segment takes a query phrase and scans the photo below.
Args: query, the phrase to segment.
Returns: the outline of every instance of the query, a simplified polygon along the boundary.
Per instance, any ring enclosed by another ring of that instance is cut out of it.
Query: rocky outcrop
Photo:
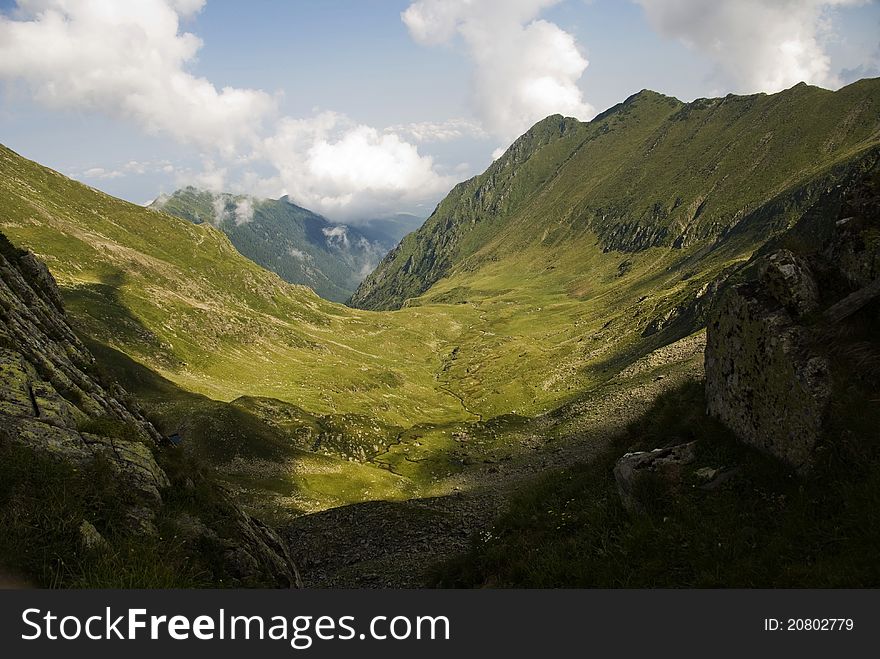
[[[68,323],[59,291],[46,266],[31,254],[14,248],[0,233],[0,443],[21,447],[38,455],[79,469],[91,467],[100,461],[120,484],[126,500],[111,502],[123,512],[113,517],[126,521],[122,533],[156,537],[158,517],[167,516],[164,500],[172,484],[157,458],[164,439],[129,400],[125,390],[99,376],[94,359]],[[212,528],[193,518],[193,524],[204,531],[187,537],[194,554],[206,550],[221,559],[218,571],[234,585],[298,585],[299,579],[286,547],[273,531],[238,508],[217,491],[217,505],[228,511],[222,527]],[[83,520],[79,527],[81,549],[91,552],[110,547],[108,542],[91,521]]]
[[[722,421],[743,441],[775,455],[801,471],[809,469],[822,432],[823,422],[831,391],[828,360],[810,351],[810,332],[796,323],[789,312],[759,284],[733,286],[722,297],[708,325],[705,362],[707,410]],[[797,294],[789,291],[786,300]]]
[[[675,339],[692,333],[705,324],[708,311],[724,280],[730,272],[726,271],[721,275],[697,288],[692,288],[682,301],[664,310],[649,321],[642,333],[642,337],[646,338],[657,334],[664,333],[666,339]]]
[[[651,491],[661,489],[667,494],[679,487],[682,481],[683,469],[695,461],[695,441],[670,447],[638,452],[627,453],[618,460],[613,471],[619,495],[624,508],[632,513],[644,513],[646,509],[646,499],[648,495],[657,493]]]
[[[120,388],[103,384],[94,375],[94,359],[67,323],[60,294],[47,268],[31,254],[20,252],[6,242],[0,255],[0,429],[7,440],[76,465],[84,465],[102,456],[136,495],[136,507],[149,512],[162,503],[160,490],[168,486],[168,478],[156,461],[151,449],[161,441],[161,436],[138,412],[122,402],[125,394]],[[150,532],[152,513],[136,516],[143,521],[138,530]]]
[[[705,357],[705,382],[708,411],[726,424],[742,441],[774,455],[804,474],[814,466],[822,446],[837,440],[829,430],[830,405],[834,397],[835,372],[847,373],[848,386],[855,386],[869,361],[865,356],[876,352],[876,335],[868,328],[880,315],[869,306],[880,298],[878,279],[880,263],[880,201],[876,174],[869,174],[842,197],[844,201],[838,205],[842,218],[831,215],[827,205],[819,207],[826,217],[809,218],[809,224],[795,228],[788,243],[799,246],[799,252],[779,247],[757,258],[734,285],[728,286],[709,316]],[[845,339],[853,333],[869,336],[868,344],[859,337],[860,364],[844,366]],[[867,314],[853,329],[846,327],[849,317],[863,311]]]
[[[759,278],[764,288],[770,296],[786,309],[793,317],[799,318],[815,311],[819,305],[818,287],[808,264],[789,250],[783,249],[771,254],[760,263],[760,273]]]

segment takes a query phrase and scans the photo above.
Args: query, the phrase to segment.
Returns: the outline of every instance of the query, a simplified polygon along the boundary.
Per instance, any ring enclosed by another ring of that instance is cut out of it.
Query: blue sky
[[[645,87],[687,100],[702,96],[777,91],[802,80],[834,89],[858,77],[877,76],[880,59],[880,3],[855,0],[419,0],[306,0],[289,2],[212,0],[143,0],[126,4],[99,0],[63,3],[58,0],[0,1],[0,143],[111,194],[142,203],[187,183],[263,196],[290,194],[298,202],[344,222],[400,211],[426,214],[455,182],[483,170],[495,155],[530,125],[552,111],[587,118]]]

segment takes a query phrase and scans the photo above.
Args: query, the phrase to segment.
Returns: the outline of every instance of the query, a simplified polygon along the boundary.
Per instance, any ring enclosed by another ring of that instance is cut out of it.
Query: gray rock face
[[[108,547],[108,543],[98,531],[93,524],[85,520],[79,525],[80,545],[86,552],[103,550]]]
[[[172,483],[155,458],[163,437],[127,400],[126,394],[118,385],[106,383],[94,375],[94,359],[69,326],[60,293],[46,266],[31,254],[18,251],[0,233],[0,442],[12,442],[36,453],[81,468],[100,458],[131,495],[123,510],[127,533],[155,535],[157,516],[163,512],[163,497]],[[211,554],[222,557],[222,571],[235,585],[288,587],[301,584],[285,543],[270,529],[232,503],[222,499],[229,516],[220,534],[196,518],[188,517],[182,535],[194,552],[201,551],[206,540],[213,544]],[[79,529],[81,547],[88,552],[109,547],[109,543],[92,523],[84,519]]]
[[[808,264],[789,250],[782,249],[768,256],[760,265],[760,279],[766,291],[770,295],[795,317],[802,317],[816,310],[819,304],[819,294],[817,285]]]
[[[615,466],[614,473],[618,491],[624,508],[633,513],[645,513],[644,491],[652,485],[658,485],[667,491],[676,489],[680,485],[684,468],[695,460],[695,441],[666,448],[660,448],[650,451],[627,453],[618,460]]]
[[[302,587],[303,583],[296,566],[290,556],[287,544],[270,528],[261,522],[236,508],[235,513],[235,523],[237,535],[244,540],[228,546],[224,554],[227,570],[243,585],[258,585],[263,579],[265,574],[273,575],[276,585],[280,587]]]
[[[751,278],[726,290],[710,313],[705,354],[705,382],[708,411],[726,424],[740,440],[772,454],[804,474],[814,466],[821,447],[836,441],[830,410],[835,382],[845,377],[849,387],[869,387],[863,391],[870,399],[875,375],[869,358],[847,356],[873,354],[872,324],[880,318],[876,304],[880,292],[880,183],[875,169],[839,192],[831,190],[783,241],[795,250],[781,249],[760,258],[743,272]],[[832,380],[832,367],[838,377]]]
[[[830,369],[826,359],[810,352],[808,331],[796,323],[791,314],[772,299],[768,300],[760,284],[743,284],[729,289],[721,298],[707,327],[707,343],[705,357],[707,410],[727,425],[740,440],[772,454],[804,473],[812,466],[816,447],[822,436],[823,421],[831,392]]]
[[[695,290],[686,300],[667,309],[649,321],[642,333],[642,337],[649,337],[661,332],[672,331],[678,336],[683,336],[693,332],[705,322],[706,314],[724,279],[724,274],[715,280],[707,283]]]
[[[878,234],[880,201],[875,190],[866,186],[851,195],[849,210],[851,214],[837,221],[831,238],[822,250],[822,257],[834,266],[853,288],[860,288],[866,286],[880,278],[880,232]]]
[[[152,530],[151,517],[162,501],[161,490],[169,485],[168,478],[156,461],[152,451],[162,437],[141,415],[122,402],[124,393],[118,387],[106,386],[91,375],[94,358],[76,336],[66,319],[60,294],[48,269],[30,253],[19,253],[7,244],[0,256],[0,408],[0,431],[8,440],[59,460],[82,466],[102,456],[135,495],[136,506],[148,523],[138,525],[137,531]],[[126,440],[82,431],[97,419],[125,429],[129,436]]]

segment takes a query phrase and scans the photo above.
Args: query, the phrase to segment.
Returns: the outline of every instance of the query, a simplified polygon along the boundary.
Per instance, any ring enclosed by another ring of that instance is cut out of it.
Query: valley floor
[[[488,533],[493,522],[505,509],[511,498],[547,473],[568,466],[590,462],[626,429],[627,425],[645,413],[660,394],[702,377],[705,334],[700,332],[648,354],[598,390],[575,402],[532,420],[506,439],[520,446],[519,453],[501,461],[481,462],[439,481],[433,489],[448,494],[405,501],[371,501],[344,506],[296,518],[283,530],[306,587],[359,588],[413,588],[432,583],[440,564],[468,550],[474,537]]]

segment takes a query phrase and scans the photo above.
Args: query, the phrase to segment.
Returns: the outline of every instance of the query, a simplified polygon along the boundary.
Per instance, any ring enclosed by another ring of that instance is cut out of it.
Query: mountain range
[[[207,466],[250,514],[289,530],[293,557],[323,584],[358,585],[382,566],[399,586],[426,579],[423,537],[439,559],[464,550],[470,532],[484,530],[529,477],[592,460],[631,427],[644,428],[656,398],[702,378],[707,319],[716,300],[771,247],[815,244],[839,218],[840,196],[876,174],[880,157],[880,80],[862,80],[834,92],[802,84],[779,93],[681,101],[645,89],[586,123],[554,114],[532,127],[483,173],[456,186],[420,228],[378,221],[342,227],[283,199],[264,200],[185,188],[144,208],[113,198],[0,147],[0,232],[45,262],[57,283],[72,328],[110,379],[127,391],[159,433]],[[387,543],[390,518],[403,548],[365,555],[376,537]],[[689,412],[702,429],[705,402],[691,396]],[[871,227],[859,234],[870,254]],[[310,537],[333,547],[312,547]]]

